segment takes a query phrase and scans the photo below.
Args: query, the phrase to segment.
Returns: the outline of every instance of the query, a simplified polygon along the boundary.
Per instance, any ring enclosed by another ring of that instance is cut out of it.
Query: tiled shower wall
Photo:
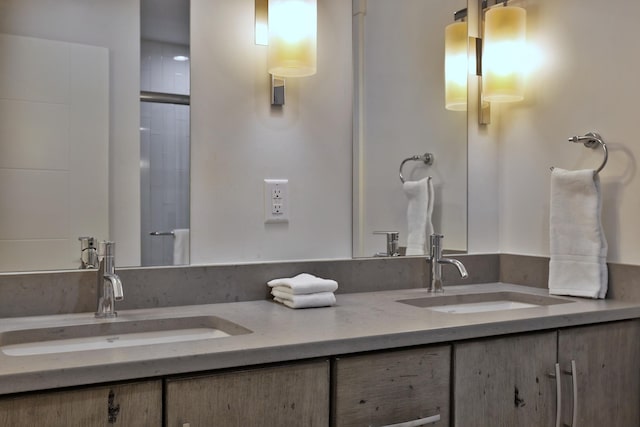
[[[189,228],[189,171],[190,157],[189,106],[142,102],[141,107],[141,221],[142,265],[173,265],[173,236],[150,236],[149,233],[155,231],[170,231],[177,228]],[[173,59],[177,55],[189,56],[189,47],[185,46],[142,40],[141,45],[141,90],[177,94],[189,94],[189,61],[180,62]]]
[[[109,52],[107,48],[47,39],[0,34],[0,177],[0,271],[25,271],[62,268],[75,269],[80,265],[79,236],[89,236],[104,240],[109,234],[108,202],[109,80]]]

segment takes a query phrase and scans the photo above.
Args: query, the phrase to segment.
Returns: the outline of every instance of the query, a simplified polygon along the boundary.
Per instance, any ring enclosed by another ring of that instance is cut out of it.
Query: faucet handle
[[[78,241],[82,242],[81,243],[81,249],[95,248],[95,238],[91,236],[80,236],[82,237],[78,237]]]
[[[115,242],[111,241],[101,241],[98,245],[98,252],[99,256],[104,257],[114,257],[115,255]]]
[[[81,245],[80,258],[81,263],[80,268],[83,269],[96,268],[98,262],[97,259],[97,251],[95,238],[90,236],[82,236],[77,238],[79,239]]]
[[[442,240],[444,237],[444,235],[434,233],[429,236],[430,256],[433,259],[439,259],[442,255]]]

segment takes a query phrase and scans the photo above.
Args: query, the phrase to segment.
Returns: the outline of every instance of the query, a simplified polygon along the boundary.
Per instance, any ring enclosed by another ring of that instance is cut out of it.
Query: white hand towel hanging
[[[190,262],[190,229],[173,229],[174,242],[173,261],[173,265],[188,265]]]
[[[550,238],[549,294],[599,298],[604,298],[607,291],[608,283],[606,257],[607,253],[607,244],[601,224],[601,207],[602,203],[599,178],[594,170],[569,171],[554,167],[551,177]]]
[[[434,189],[431,176],[417,181],[407,181],[403,183],[403,190],[408,198],[407,219],[408,226],[406,255],[425,255],[427,252],[427,244],[428,238],[434,231],[432,222],[432,218],[434,202]]]

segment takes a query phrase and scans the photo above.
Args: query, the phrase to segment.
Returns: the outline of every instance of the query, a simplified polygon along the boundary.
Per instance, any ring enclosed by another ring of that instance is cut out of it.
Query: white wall
[[[0,32],[11,34],[104,47],[109,49],[109,74],[110,102],[109,117],[110,213],[110,238],[117,242],[117,265],[140,265],[140,208],[139,163],[140,159],[139,136],[139,60],[139,2],[129,0],[93,1],[63,0],[0,0]]]
[[[580,145],[567,142],[568,137],[595,130],[601,133],[610,150],[609,164],[601,173],[603,198],[603,222],[609,245],[608,261],[640,265],[640,220],[640,177],[637,173],[636,157],[640,156],[638,140],[638,101],[640,97],[640,57],[637,44],[637,19],[640,15],[640,2],[621,0],[605,2],[597,0],[526,0],[525,5],[528,12],[528,43],[540,48],[543,55],[542,65],[530,79],[525,102],[501,108],[497,142],[498,146],[500,251],[507,253],[549,255],[549,207],[550,165],[569,169],[596,168],[602,161],[601,149],[592,151]],[[480,142],[476,136],[470,140],[470,146]]]
[[[323,258],[345,258],[351,256],[351,117],[352,93],[351,2],[340,0],[323,0],[318,2],[318,74],[308,78],[287,80],[286,104],[281,108],[271,108],[269,100],[269,76],[266,71],[267,47],[254,45],[254,0],[240,0],[213,2],[209,0],[191,0],[192,111],[191,228],[191,264],[268,260]],[[289,180],[290,220],[288,224],[264,224],[263,178],[283,178]]]

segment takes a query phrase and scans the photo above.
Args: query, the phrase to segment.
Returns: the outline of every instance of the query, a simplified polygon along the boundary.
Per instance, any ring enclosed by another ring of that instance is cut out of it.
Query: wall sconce
[[[481,89],[479,93],[479,124],[485,125],[490,123],[490,103],[500,102],[500,103],[521,101],[524,97],[524,83],[526,67],[526,10],[522,8],[513,6],[507,6],[508,0],[478,0],[479,13],[477,17],[479,25],[472,27],[480,29],[474,36],[470,37],[470,59],[476,59],[476,75],[481,77]],[[482,38],[475,36],[484,33]],[[493,3],[490,7],[489,2]]]
[[[482,66],[483,87],[482,94],[484,100],[490,102],[514,102],[521,101],[524,97],[524,67],[526,47],[526,11],[522,7],[506,6],[506,0],[503,7],[495,7],[488,10],[485,15],[485,21]]]
[[[467,95],[468,55],[468,27],[467,22],[455,22],[445,27],[445,109],[453,111],[467,111]]]
[[[255,0],[256,13],[256,44],[265,44],[265,27],[264,20],[267,19],[268,49],[268,59],[267,70],[272,76],[272,105],[284,105],[284,78],[293,77],[304,77],[314,75],[317,69],[317,0]]]

